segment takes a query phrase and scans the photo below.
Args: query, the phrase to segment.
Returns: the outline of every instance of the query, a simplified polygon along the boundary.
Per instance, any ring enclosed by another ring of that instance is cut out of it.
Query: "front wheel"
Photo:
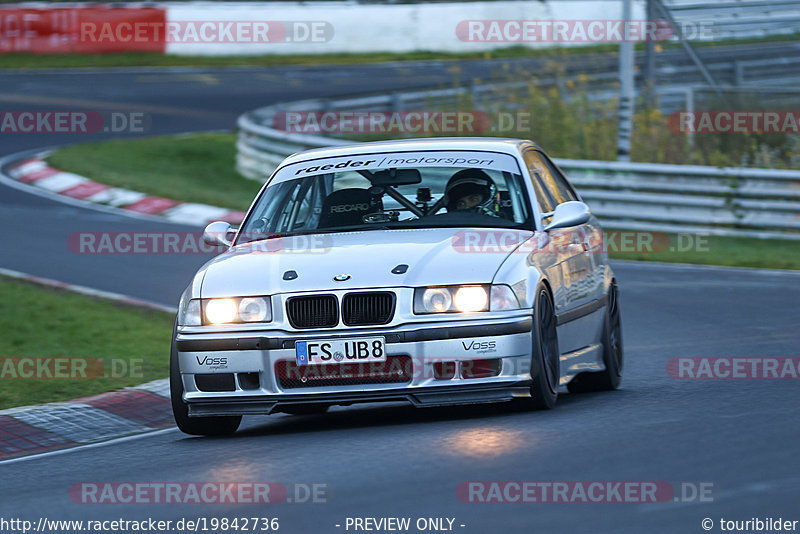
[[[183,400],[184,390],[179,365],[176,344],[176,328],[173,335],[170,359],[170,393],[174,419],[179,429],[183,432],[191,435],[214,436],[226,435],[235,433],[241,422],[242,416],[225,416],[189,417],[187,404]]]
[[[615,281],[611,282],[608,293],[602,343],[603,347],[603,360],[606,370],[599,372],[583,373],[575,377],[568,386],[569,391],[573,393],[605,391],[618,389],[622,378],[623,358],[623,352],[620,309],[618,289]]]
[[[534,311],[534,320],[531,369],[532,382],[531,387],[531,398],[524,401],[528,408],[535,410],[554,408],[557,400],[560,375],[560,356],[557,336],[555,311],[551,295],[546,287],[540,286],[537,291],[536,304]]]

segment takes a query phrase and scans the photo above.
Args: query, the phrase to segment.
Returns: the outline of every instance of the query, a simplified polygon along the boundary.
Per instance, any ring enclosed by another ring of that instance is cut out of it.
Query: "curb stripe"
[[[170,400],[147,391],[123,390],[98,395],[82,400],[88,405],[124,419],[134,421],[149,428],[162,428],[173,424]]]
[[[125,419],[83,403],[68,402],[33,407],[19,410],[11,415],[16,419],[58,435],[77,443],[87,443],[147,430],[147,427],[136,422]]]
[[[171,221],[200,226],[216,220],[224,221],[233,224],[240,224],[244,218],[245,212],[196,203],[188,203],[160,197],[149,196],[140,192],[109,186],[79,175],[62,171],[48,166],[42,157],[24,159],[9,165],[7,175],[15,180],[75,199],[106,205],[141,214],[163,216]]]
[[[20,182],[25,183],[31,184],[39,180],[55,175],[60,171],[46,166],[41,168],[21,175],[17,178]]]
[[[246,214],[245,212],[239,211],[229,211],[219,219],[219,220],[233,224],[240,224],[243,220]]]
[[[0,458],[49,450],[74,445],[75,443],[63,437],[48,431],[33,426],[9,416],[0,416]]]
[[[71,173],[61,172],[59,171],[52,175],[36,181],[36,186],[56,193],[60,193],[65,190],[78,186],[89,181],[88,179]]]
[[[180,204],[179,202],[159,197],[145,197],[143,199],[128,205],[124,206],[124,209],[153,215],[158,214],[170,208],[172,208]]]
[[[60,194],[74,198],[81,199],[85,199],[108,189],[109,189],[109,186],[96,182],[89,181],[67,189],[60,192]]]

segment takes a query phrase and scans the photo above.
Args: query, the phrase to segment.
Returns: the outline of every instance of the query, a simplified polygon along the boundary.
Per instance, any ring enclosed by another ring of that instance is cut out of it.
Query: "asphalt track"
[[[800,520],[798,380],[676,380],[666,375],[666,360],[682,356],[771,357],[796,356],[800,336],[797,326],[800,274],[626,263],[614,264],[621,287],[626,366],[623,388],[613,393],[562,396],[554,412],[525,413],[498,406],[418,410],[403,406],[334,408],[329,415],[249,417],[235,438],[194,439],[172,431],[0,465],[0,517],[67,519],[123,519],[258,516],[279,518],[281,533],[343,533],[346,517],[454,517],[457,533],[611,532],[702,532],[702,518],[718,520],[775,517]],[[421,85],[449,76],[441,68],[392,66],[196,70],[192,69],[21,73],[4,73],[0,82],[1,109],[148,109],[154,117],[151,134],[229,128],[240,112],[275,101]],[[160,231],[193,228],[133,218],[65,204],[0,184],[0,221],[5,241],[0,266],[172,305],[194,271],[206,258],[194,255],[136,256],[82,256],[68,252],[66,238],[77,231]],[[87,481],[146,482],[222,481],[278,481],[291,489],[293,484],[327,484],[326,504],[226,505],[90,505],[73,503],[68,492],[73,484]],[[460,482],[477,480],[580,481],[670,481],[673,485],[711,483],[713,502],[675,501],[653,504],[481,504],[460,502],[455,491]],[[0,155],[88,139],[56,135],[2,136]]]

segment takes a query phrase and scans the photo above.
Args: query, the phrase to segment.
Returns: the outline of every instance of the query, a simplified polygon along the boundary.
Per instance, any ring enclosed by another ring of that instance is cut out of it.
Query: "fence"
[[[558,164],[606,227],[675,232],[701,232],[710,234],[772,238],[800,239],[800,171],[741,168],[719,168],[700,166],[557,159]],[[279,112],[294,111],[372,110],[393,111],[424,108],[432,109],[466,95],[480,101],[497,86],[473,86],[475,87],[410,92],[355,98],[324,100],[308,100],[266,107],[242,115],[238,121],[237,168],[241,174],[253,179],[265,179],[287,155],[310,148],[349,144],[354,141],[339,138],[287,132],[270,127],[274,118]]]

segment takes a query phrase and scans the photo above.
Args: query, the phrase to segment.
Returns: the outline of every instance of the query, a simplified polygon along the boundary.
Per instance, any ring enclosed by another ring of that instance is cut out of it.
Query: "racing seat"
[[[318,228],[327,228],[343,226],[351,226],[363,224],[362,216],[375,212],[378,205],[373,196],[367,189],[355,188],[349,188],[336,191],[327,196],[323,202]]]

